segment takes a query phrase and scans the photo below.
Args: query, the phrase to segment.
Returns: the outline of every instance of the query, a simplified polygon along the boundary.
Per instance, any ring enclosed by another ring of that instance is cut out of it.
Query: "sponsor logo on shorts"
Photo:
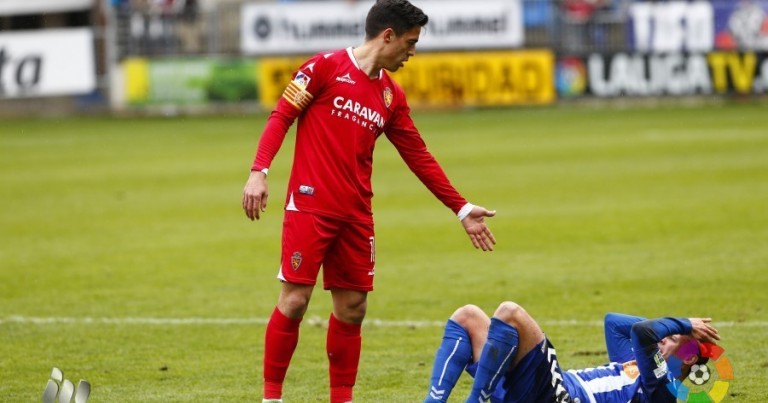
[[[298,270],[298,269],[301,264],[303,259],[301,253],[297,251],[296,250],[291,257],[291,266],[294,271]]]

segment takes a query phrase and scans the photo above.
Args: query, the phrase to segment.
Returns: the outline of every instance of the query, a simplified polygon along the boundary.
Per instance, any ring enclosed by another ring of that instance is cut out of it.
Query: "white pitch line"
[[[123,325],[148,325],[167,326],[190,325],[266,325],[269,318],[208,318],[198,317],[176,318],[148,317],[35,317],[19,315],[12,315],[0,319],[0,326],[7,323],[40,325],[55,324],[100,324]],[[426,327],[443,327],[447,321],[411,320],[398,320],[366,319],[363,325],[377,327],[413,328]],[[539,322],[542,327],[602,327],[604,322],[595,320],[544,320]],[[714,322],[714,326],[720,328],[726,327],[745,328],[763,328],[768,327],[768,321],[731,322]],[[304,319],[308,325],[321,325],[326,324],[327,320],[314,316]]]

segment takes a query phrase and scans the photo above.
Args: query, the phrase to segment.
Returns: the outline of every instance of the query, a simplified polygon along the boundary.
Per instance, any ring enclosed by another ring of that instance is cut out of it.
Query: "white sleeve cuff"
[[[461,221],[469,215],[469,214],[475,206],[474,205],[470,203],[466,203],[459,211],[457,214],[458,219]]]
[[[263,173],[264,173],[265,176],[268,176],[268,173],[269,169],[268,168],[264,168],[259,171]]]

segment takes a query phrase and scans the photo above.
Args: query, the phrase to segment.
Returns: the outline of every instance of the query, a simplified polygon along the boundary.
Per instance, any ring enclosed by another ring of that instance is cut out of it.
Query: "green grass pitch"
[[[472,111],[420,112],[414,117],[427,142],[457,188],[471,201],[499,211],[489,222],[498,242],[494,253],[474,251],[456,218],[413,177],[387,140],[380,141],[375,156],[374,181],[377,240],[376,290],[370,295],[356,395],[360,402],[418,402],[425,396],[433,355],[442,334],[441,324],[459,306],[472,302],[490,313],[501,300],[516,300],[544,325],[565,368],[599,365],[606,360],[601,323],[605,311],[618,311],[644,315],[712,316],[721,332],[723,345],[736,373],[726,399],[741,402],[764,402],[768,375],[768,110],[764,103],[732,102],[719,104],[605,107],[579,105]],[[270,172],[271,200],[263,220],[252,224],[240,210],[241,192],[266,115],[226,117],[17,119],[0,121],[0,402],[39,402],[52,367],[60,367],[68,379],[92,382],[92,402],[239,402],[260,400],[264,320],[272,312],[279,288],[276,275],[283,203],[294,139],[290,134]],[[310,306],[285,387],[285,402],[328,401],[323,322],[330,311],[330,295],[318,288]],[[465,378],[454,392],[452,401],[462,401],[470,384]]]

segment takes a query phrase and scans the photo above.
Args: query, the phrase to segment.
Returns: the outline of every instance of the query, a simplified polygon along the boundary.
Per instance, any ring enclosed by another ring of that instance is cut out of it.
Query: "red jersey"
[[[345,220],[372,222],[371,200],[373,196],[371,185],[373,154],[375,142],[383,132],[390,140],[408,166],[434,195],[456,214],[467,202],[450,183],[442,169],[427,148],[414,124],[402,89],[382,70],[377,78],[372,79],[358,67],[351,48],[315,55],[299,68],[269,118],[261,138],[252,169],[257,170],[268,168],[279,149],[289,128],[298,116],[298,124],[293,165],[286,198],[286,209],[304,211]]]

